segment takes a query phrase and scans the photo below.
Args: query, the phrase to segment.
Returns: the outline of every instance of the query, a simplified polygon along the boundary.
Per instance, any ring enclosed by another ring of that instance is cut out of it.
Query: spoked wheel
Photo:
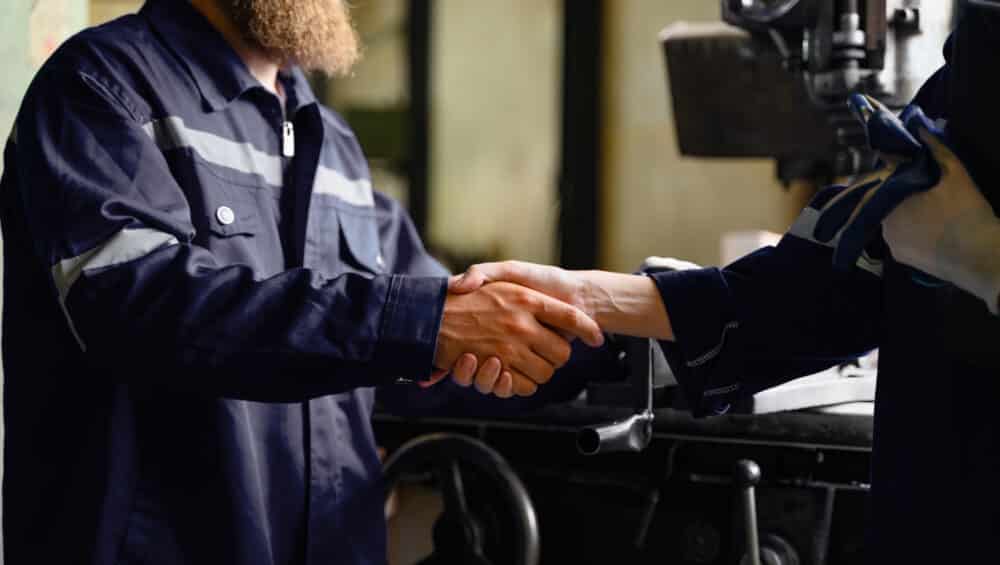
[[[464,435],[439,433],[422,436],[407,442],[390,456],[384,467],[387,492],[404,476],[429,470],[434,474],[444,501],[444,511],[433,527],[434,553],[421,561],[421,565],[455,564],[476,565],[537,565],[539,558],[539,538],[536,515],[528,493],[518,476],[500,454],[480,441]],[[510,557],[493,555],[490,549],[498,544],[489,542],[497,538],[496,527],[510,532],[510,540],[502,539],[502,545],[513,550]],[[474,483],[476,497],[482,493],[504,507],[501,511],[467,497],[469,483]],[[499,524],[498,516],[504,516],[510,524]]]

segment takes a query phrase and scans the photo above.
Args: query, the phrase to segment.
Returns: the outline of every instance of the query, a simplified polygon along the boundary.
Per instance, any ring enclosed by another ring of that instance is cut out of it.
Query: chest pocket
[[[331,277],[350,272],[372,275],[380,274],[384,271],[377,225],[374,210],[370,208],[352,206],[327,195],[314,195],[310,207],[306,241],[305,258],[306,266]]]
[[[233,178],[209,164],[197,163],[196,168],[199,180],[197,193],[189,197],[192,203],[192,216],[197,232],[196,243],[209,249],[222,265],[246,265],[254,270],[255,278],[265,278],[281,271],[284,267],[284,260],[275,222],[265,220],[275,216],[277,204],[269,191],[269,187],[261,183],[254,183],[251,179]]]
[[[205,212],[208,216],[207,221],[207,226],[210,232],[219,237],[226,238],[233,236],[256,236],[260,231],[261,227],[260,212],[256,199],[249,190],[236,187],[236,190],[221,190],[206,199],[207,204]]]
[[[363,271],[374,274],[381,274],[384,270],[384,266],[376,221],[374,215],[374,211],[356,212],[337,207],[337,217],[340,228],[340,235],[341,258],[352,263]]]
[[[189,196],[195,205],[192,210],[199,234],[203,239],[208,232],[218,237],[226,238],[237,235],[250,236],[257,235],[261,227],[261,212],[256,194],[265,189],[264,185],[253,181],[250,175],[238,175],[227,171],[223,168],[203,161],[198,155],[192,157],[197,183],[197,194]]]

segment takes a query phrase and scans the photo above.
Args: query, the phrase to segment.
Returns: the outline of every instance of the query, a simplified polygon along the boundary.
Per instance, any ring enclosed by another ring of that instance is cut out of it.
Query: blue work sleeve
[[[825,190],[809,205],[776,247],[764,248],[726,267],[651,274],[659,289],[674,330],[675,341],[662,343],[663,350],[696,415],[723,414],[736,399],[857,357],[877,347],[882,335],[881,241],[868,250],[849,273],[833,269],[832,253],[837,241],[822,244],[812,237],[819,209],[831,193]]]
[[[195,234],[189,204],[163,156],[117,86],[74,66],[65,69],[49,66],[32,85],[17,119],[12,152],[23,216],[40,268],[51,274],[53,299],[58,301],[71,331],[91,364],[108,367],[116,377],[131,379],[163,378],[174,384],[217,395],[268,401],[290,401],[390,382],[399,377],[427,376],[431,369],[446,289],[445,277],[367,276],[349,274],[327,279],[308,269],[293,269],[259,281],[248,266],[222,264],[209,250],[192,243]]]

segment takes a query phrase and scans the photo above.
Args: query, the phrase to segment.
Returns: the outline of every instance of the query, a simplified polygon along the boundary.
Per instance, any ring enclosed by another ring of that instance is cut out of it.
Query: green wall
[[[3,15],[0,19],[0,74],[3,78],[0,82],[0,140],[6,141],[22,96],[34,72],[46,55],[67,37],[83,28],[87,24],[89,11],[89,0],[4,0]],[[0,162],[0,172],[3,166]]]
[[[32,71],[29,54],[29,17],[32,0],[8,0],[9,4],[4,17],[0,19],[0,58],[4,80],[0,81],[0,139],[6,140],[22,94],[30,79]]]

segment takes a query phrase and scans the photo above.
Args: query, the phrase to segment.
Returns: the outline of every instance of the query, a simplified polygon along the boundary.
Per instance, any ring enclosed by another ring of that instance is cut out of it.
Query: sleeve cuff
[[[668,314],[675,338],[675,342],[661,342],[661,347],[695,414],[699,416],[724,414],[739,395],[743,359],[740,336],[740,322],[730,290],[722,272],[715,268],[655,273],[648,275],[655,281]]]
[[[390,287],[381,324],[380,333],[373,360],[378,368],[378,374],[387,375],[386,384],[407,380],[418,380],[428,377],[432,369],[447,289],[447,277],[427,277],[393,276]]]

